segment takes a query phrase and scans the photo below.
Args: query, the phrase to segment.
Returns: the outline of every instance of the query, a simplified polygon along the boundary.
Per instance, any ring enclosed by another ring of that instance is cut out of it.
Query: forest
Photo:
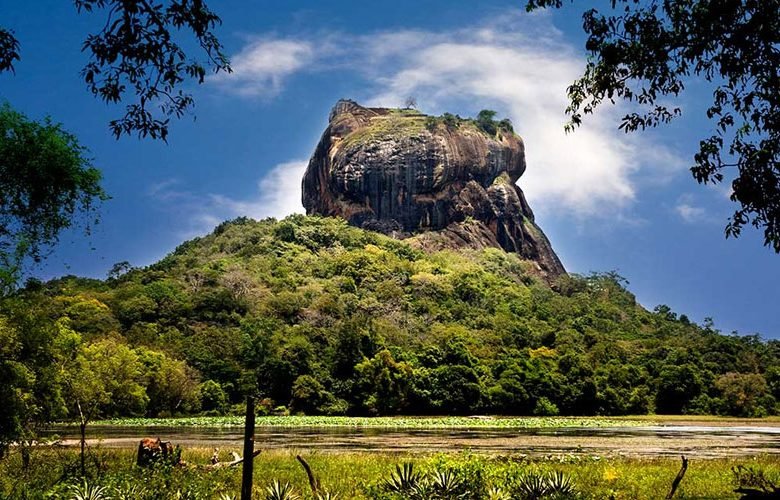
[[[627,289],[625,280],[614,272],[563,276],[551,284],[544,281],[532,263],[496,249],[422,253],[411,244],[349,226],[341,219],[293,215],[281,221],[240,218],[219,225],[211,234],[185,242],[158,263],[141,269],[117,263],[105,281],[68,276],[45,283],[31,280],[17,292],[3,299],[0,320],[0,347],[3,351],[0,409],[5,444],[25,436],[42,423],[66,419],[85,423],[100,418],[135,416],[219,415],[242,412],[241,402],[247,393],[258,396],[258,412],[265,414],[345,415],[459,414],[540,415],[712,414],[751,417],[778,414],[780,394],[780,343],[753,335],[722,335],[708,318],[701,326],[661,305],[648,312]]]

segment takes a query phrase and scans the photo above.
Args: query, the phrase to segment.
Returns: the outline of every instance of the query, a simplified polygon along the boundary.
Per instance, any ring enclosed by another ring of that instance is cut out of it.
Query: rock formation
[[[508,128],[500,128],[492,135],[470,120],[432,118],[411,110],[363,107],[351,101],[341,100],[332,110],[327,127],[310,161],[303,180],[303,204],[308,214],[343,217],[352,225],[402,238],[413,238],[413,244],[430,249],[458,247],[480,248],[495,247],[514,252],[537,263],[541,272],[550,279],[566,272],[541,229],[535,224],[533,214],[516,182],[526,169],[523,141]]]

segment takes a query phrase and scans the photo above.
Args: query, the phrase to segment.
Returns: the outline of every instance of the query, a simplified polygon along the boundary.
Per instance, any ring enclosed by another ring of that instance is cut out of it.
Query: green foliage
[[[539,500],[547,498],[565,498],[567,499],[576,498],[576,490],[572,478],[559,471],[555,471],[549,473],[543,474],[532,472],[527,473],[521,476],[512,489],[513,489],[514,497],[523,500]]]
[[[79,217],[92,218],[96,203],[108,198],[100,186],[101,173],[91,166],[87,150],[75,137],[47,118],[42,122],[32,121],[6,104],[0,104],[0,294],[9,292],[15,285],[23,272],[26,259],[38,262],[45,256],[47,248],[56,243],[61,232],[79,222]],[[85,225],[87,231],[91,223],[88,219]]]
[[[220,384],[212,380],[207,380],[198,387],[201,408],[204,412],[220,414],[224,412],[227,408],[228,402],[227,395],[220,385]]]
[[[492,110],[483,110],[478,113],[476,119],[476,123],[478,127],[488,135],[492,137],[497,133],[498,129],[496,122],[495,117],[497,113]]]
[[[780,392],[779,344],[752,337],[722,336],[710,322],[700,327],[662,305],[652,313],[640,307],[617,273],[562,276],[550,287],[518,256],[496,250],[422,253],[399,241],[352,227],[338,219],[292,216],[282,221],[239,219],[221,224],[213,234],[183,244],[159,263],[104,282],[69,277],[43,284],[34,284],[4,302],[19,312],[38,311],[36,332],[68,332],[63,338],[74,338],[72,350],[57,363],[31,361],[27,350],[14,347],[24,340],[17,329],[5,330],[7,361],[2,367],[18,389],[3,396],[11,413],[23,412],[15,396],[33,381],[46,380],[52,390],[79,377],[42,376],[48,366],[62,366],[64,374],[87,371],[82,384],[116,371],[122,384],[109,380],[95,389],[96,416],[220,414],[241,403],[248,390],[266,401],[267,412],[276,407],[308,415],[469,415],[474,413],[516,415],[617,415],[655,413],[776,414]],[[42,333],[28,338],[34,343],[50,338]],[[70,416],[79,415],[70,394]],[[490,425],[514,425],[498,419]]]
[[[410,455],[402,457],[380,453],[345,453],[333,455],[314,454],[307,458],[320,479],[321,498],[339,498],[361,500],[396,500],[414,498],[439,499],[443,498],[492,499],[521,498],[517,486],[523,478],[539,477],[542,486],[559,492],[545,498],[656,498],[668,491],[670,482],[679,469],[679,459],[669,458],[650,459],[573,457],[530,460],[520,455],[498,456],[463,454]],[[134,450],[108,449],[99,456],[100,471],[85,482],[75,478],[68,465],[76,456],[75,450],[38,447],[30,467],[22,472],[17,453],[0,462],[0,495],[4,498],[73,498],[74,494],[100,489],[107,499],[153,500],[163,498],[235,498],[240,488],[241,468],[227,468],[205,471],[200,467],[171,467],[137,468],[133,456]],[[710,459],[697,461],[696,466],[689,468],[678,494],[687,498],[730,498],[735,487],[772,490],[780,472],[778,461],[770,456],[758,456],[750,459]],[[307,479],[292,452],[267,450],[255,459],[255,498],[266,498],[267,487],[277,483],[277,493],[288,483],[287,491],[306,498],[318,498],[310,494]],[[412,464],[412,470],[420,476],[416,488],[405,496],[386,490],[385,485],[399,461]],[[188,448],[183,457],[189,464],[207,464],[213,449]]]
[[[621,117],[620,128],[629,132],[665,124],[683,113],[676,102],[691,80],[712,90],[712,101],[706,111],[713,133],[700,139],[691,172],[698,183],[720,183],[727,179],[732,190],[731,200],[740,204],[726,226],[726,236],[738,236],[745,225],[751,224],[764,230],[764,243],[780,254],[780,123],[778,119],[780,83],[776,71],[780,58],[777,47],[780,25],[776,22],[778,5],[773,1],[694,2],[689,0],[667,0],[663,2],[639,2],[635,0],[612,0],[611,8],[589,8],[583,12],[583,27],[586,34],[585,48],[589,55],[583,75],[568,88],[570,124],[568,130],[578,126],[584,114],[591,114],[600,104],[620,99],[631,102],[635,110]],[[527,0],[527,10],[563,6],[563,0]]]
[[[0,457],[4,454],[9,444],[15,442],[24,447],[36,438],[36,429],[47,422],[65,416],[65,403],[62,397],[62,381],[60,375],[60,367],[78,341],[78,336],[64,324],[52,324],[35,305],[39,301],[32,299],[26,303],[6,298],[0,309],[0,378],[3,382],[0,386]]]
[[[74,358],[66,364],[64,377],[67,390],[67,399],[73,415],[79,417],[84,421],[90,421],[100,416],[134,415],[142,413],[148,401],[142,381],[143,376],[142,365],[137,354],[129,347],[113,339],[105,339],[92,344],[82,345],[76,353]]]
[[[296,493],[294,488],[288,483],[282,483],[276,480],[274,480],[266,489],[265,500],[299,500],[300,496]]]
[[[596,428],[635,426],[644,425],[641,420],[612,419],[601,417],[502,417],[478,419],[466,417],[382,417],[275,415],[257,415],[256,420],[256,427],[335,427],[401,429],[467,429],[478,428],[517,429],[589,427]],[[240,427],[244,420],[242,408],[241,415],[227,416],[206,416],[163,418],[135,417],[117,418],[94,421],[93,426],[152,427],[170,427],[213,428]]]
[[[75,7],[80,12],[107,11],[103,29],[87,36],[81,48],[90,55],[90,60],[80,73],[91,93],[107,103],[116,104],[125,98],[126,91],[134,92],[138,102],[126,106],[126,116],[110,122],[111,129],[117,138],[124,134],[137,133],[140,137],[167,138],[170,117],[180,118],[193,107],[194,101],[191,95],[179,89],[188,77],[202,84],[209,66],[216,72],[231,70],[222,46],[212,30],[222,21],[203,1],[170,0],[154,3],[138,0],[125,1],[113,0],[74,0]],[[13,69],[13,62],[19,59],[19,43],[12,31],[0,27],[0,72]],[[194,35],[195,45],[202,49],[206,57],[205,63],[195,59],[183,49],[190,44],[179,39],[183,31]],[[49,187],[57,187],[53,182]],[[155,106],[159,114],[154,113]]]
[[[396,464],[396,469],[383,484],[384,488],[388,491],[401,494],[410,494],[417,489],[422,481],[422,476],[419,472],[415,470],[413,463]]]
[[[72,485],[69,487],[68,494],[72,500],[103,500],[109,498],[107,488],[102,486],[89,483],[86,479],[83,479],[81,483]]]

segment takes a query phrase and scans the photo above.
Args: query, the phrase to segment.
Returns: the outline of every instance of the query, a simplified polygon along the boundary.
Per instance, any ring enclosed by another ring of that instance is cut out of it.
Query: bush
[[[537,416],[555,416],[559,414],[559,410],[557,406],[545,397],[541,397],[537,402],[534,409],[533,414]]]
[[[497,113],[492,110],[483,110],[478,113],[476,120],[476,123],[479,128],[487,134],[492,137],[496,134],[498,129],[496,123],[494,119]]]
[[[199,385],[199,393],[202,411],[220,414],[224,413],[228,405],[228,399],[226,394],[219,383],[212,380],[208,380]]]

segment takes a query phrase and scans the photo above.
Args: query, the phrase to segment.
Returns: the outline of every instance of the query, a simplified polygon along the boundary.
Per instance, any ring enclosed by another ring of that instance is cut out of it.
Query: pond
[[[347,453],[359,452],[412,453],[448,452],[469,450],[484,453],[509,454],[525,454],[531,456],[567,455],[653,457],[685,455],[700,458],[741,457],[762,454],[780,454],[780,426],[650,425],[652,426],[600,428],[590,427],[527,429],[401,429],[328,427],[259,427],[255,436],[256,447],[266,449],[287,449],[304,452]],[[240,428],[212,428],[95,426],[87,430],[90,444],[113,448],[135,448],[142,437],[158,437],[186,448],[201,448],[240,449],[244,430]],[[78,442],[78,430],[73,427],[53,427],[47,431],[46,436],[58,436],[62,445],[75,446]]]

